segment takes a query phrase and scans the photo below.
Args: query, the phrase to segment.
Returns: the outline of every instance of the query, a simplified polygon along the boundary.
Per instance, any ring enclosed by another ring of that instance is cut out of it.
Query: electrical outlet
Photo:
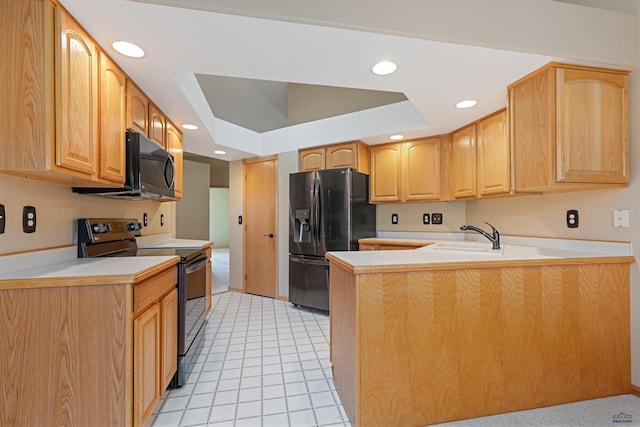
[[[616,227],[622,227],[626,228],[629,227],[629,210],[620,210],[616,209],[615,211],[614,209],[614,217],[613,226]]]
[[[394,224],[398,224],[398,214],[395,213],[391,215],[391,223]]]
[[[160,217],[160,225],[163,226],[164,226],[164,214],[161,214]]]
[[[34,233],[36,230],[36,208],[32,206],[23,206],[23,233]]]
[[[240,226],[243,222],[243,218],[241,214],[240,216],[239,214],[238,219],[237,221]]]
[[[428,213],[423,213],[423,224],[427,225],[430,224],[430,214]]]
[[[579,217],[578,210],[567,210],[566,215],[566,220],[568,229],[569,228],[578,228],[579,224]]]
[[[148,217],[147,213],[143,213],[143,226],[146,227],[148,226]]]
[[[6,218],[5,213],[5,206],[2,204],[0,204],[0,234],[3,234],[5,231]]]
[[[433,224],[442,224],[443,222],[443,214],[441,213],[432,213],[431,217],[432,223]]]

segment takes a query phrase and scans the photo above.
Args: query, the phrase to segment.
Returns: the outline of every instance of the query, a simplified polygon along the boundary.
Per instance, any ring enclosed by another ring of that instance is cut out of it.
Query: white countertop
[[[178,262],[179,258],[175,256],[150,256],[146,257],[120,257],[98,258],[76,258],[68,260],[26,268],[18,269],[8,272],[0,271],[0,281],[7,280],[40,279],[87,277],[94,277],[115,275],[134,276],[154,267],[161,263],[173,260]]]
[[[377,251],[329,252],[332,256],[354,267],[362,267],[443,264],[448,263],[473,263],[480,262],[487,263],[517,261],[540,261],[544,260],[623,257],[633,256],[632,246],[630,242],[607,242],[572,240],[516,237],[503,236],[501,250],[497,251],[491,250],[491,243],[485,240],[469,240],[455,239],[451,240],[431,239],[434,244],[411,250]],[[398,238],[410,239],[409,235],[398,236],[384,235],[377,238],[399,239]],[[417,237],[421,240],[430,238],[422,235]],[[465,250],[466,247],[475,250]]]
[[[162,235],[140,236],[136,238],[136,242],[139,248],[144,249],[203,249],[212,246],[213,242],[207,240],[179,239],[173,238],[169,235],[163,233]]]

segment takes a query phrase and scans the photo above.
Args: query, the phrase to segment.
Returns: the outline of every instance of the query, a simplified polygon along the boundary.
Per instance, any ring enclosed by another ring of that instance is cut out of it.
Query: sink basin
[[[457,242],[456,242],[448,242],[444,243],[438,243],[427,247],[435,251],[446,251],[464,253],[477,253],[487,255],[491,254],[494,255],[502,255],[504,252],[504,246],[497,250],[493,250],[490,243]]]

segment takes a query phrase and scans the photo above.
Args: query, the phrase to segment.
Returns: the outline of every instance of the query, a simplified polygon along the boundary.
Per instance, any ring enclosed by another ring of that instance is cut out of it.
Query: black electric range
[[[178,369],[169,387],[176,388],[185,384],[187,376],[196,360],[196,354],[203,341],[203,326],[205,322],[207,269],[209,260],[204,248],[138,248],[136,237],[141,236],[141,225],[136,219],[90,218],[82,218],[77,221],[78,239],[78,258],[109,257],[155,256],[179,256],[181,261],[177,264],[178,272],[178,323],[177,327],[178,349]]]

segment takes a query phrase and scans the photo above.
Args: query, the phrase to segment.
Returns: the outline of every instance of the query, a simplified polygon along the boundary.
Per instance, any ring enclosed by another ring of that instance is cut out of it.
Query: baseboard
[[[276,299],[279,300],[283,301],[287,301],[287,302],[289,301],[289,297],[287,296],[282,295],[278,295]]]
[[[630,393],[638,397],[640,397],[640,387],[636,386],[632,384],[631,385]]]
[[[241,288],[235,288],[230,286],[229,289],[229,291],[241,293],[243,293],[243,289]]]

